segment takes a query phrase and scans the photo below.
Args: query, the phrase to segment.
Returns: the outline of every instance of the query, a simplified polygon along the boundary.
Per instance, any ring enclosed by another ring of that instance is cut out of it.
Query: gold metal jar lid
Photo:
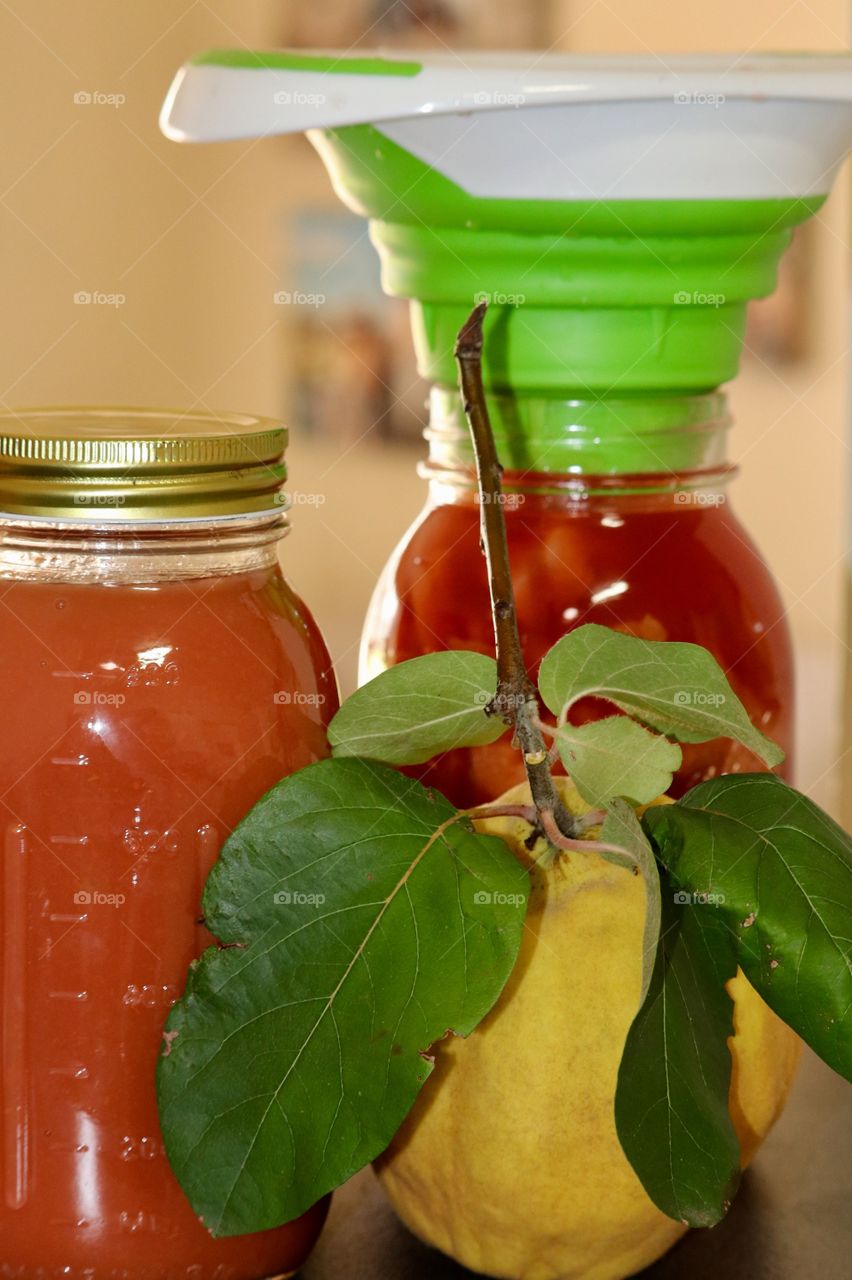
[[[0,514],[65,521],[109,522],[164,521],[218,518],[284,510],[286,428],[273,420],[246,415],[151,410],[121,407],[30,408],[0,414]]]

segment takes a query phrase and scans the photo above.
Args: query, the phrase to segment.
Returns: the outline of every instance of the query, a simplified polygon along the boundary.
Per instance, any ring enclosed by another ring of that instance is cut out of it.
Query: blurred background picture
[[[290,287],[277,291],[277,303],[288,310],[282,324],[284,362],[289,368],[290,407],[286,416],[305,430],[350,444],[370,437],[385,443],[395,442],[414,447],[419,442],[426,420],[426,383],[418,376],[408,329],[408,303],[386,298],[380,289],[378,260],[368,238],[364,221],[345,210],[320,206],[284,219],[283,231],[294,266]]]
[[[757,360],[782,369],[807,359],[809,342],[813,331],[813,318],[809,312],[815,301],[815,291],[813,287],[814,251],[812,223],[796,227],[790,246],[781,260],[776,289],[769,297],[754,301],[749,308],[746,333],[745,360]]]
[[[523,4],[508,3],[504,0],[403,0],[350,0],[346,3],[326,3],[317,14],[303,7],[281,21],[280,44],[305,47],[373,47],[378,46],[424,48],[542,48],[549,31],[554,5],[547,0],[528,0]]]

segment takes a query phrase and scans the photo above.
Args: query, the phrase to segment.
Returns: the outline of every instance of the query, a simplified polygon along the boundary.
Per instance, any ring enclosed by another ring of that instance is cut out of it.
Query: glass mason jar
[[[281,576],[276,549],[288,523],[282,501],[284,429],[246,417],[172,416],[119,409],[3,414],[0,427],[0,695],[6,727],[0,743],[3,857],[0,875],[0,1070],[2,1081],[0,1276],[102,1280],[251,1280],[295,1271],[320,1233],[326,1204],[277,1231],[216,1241],[196,1219],[167,1162],[158,1125],[154,1077],[167,1010],[182,991],[188,964],[212,940],[200,918],[200,892],[223,839],[259,797],[283,776],[326,755],[326,723],[338,702],[327,651],[310,614]]]
[[[789,753],[780,773],[789,778],[791,769],[793,694],[791,645],[781,600],[768,569],[730,507],[727,486],[734,469],[725,462],[725,436],[729,421],[722,393],[695,396],[647,395],[589,401],[488,396],[497,447],[504,465],[505,513],[522,646],[533,677],[545,652],[564,634],[582,623],[597,623],[651,640],[690,641],[707,647],[716,657],[755,723]],[[472,454],[455,388],[433,389],[428,461],[423,470],[430,483],[426,507],[395,552],[376,586],[362,641],[360,673],[362,683],[392,663],[444,648],[465,648],[494,654]],[[412,771],[461,806],[481,804],[523,779],[523,765],[508,735],[492,746],[452,751]],[[675,795],[718,773],[762,768],[756,757],[728,739],[687,746],[671,792]],[[576,708],[576,722],[613,713],[611,705],[590,700]],[[701,697],[700,691],[684,691],[683,697]]]

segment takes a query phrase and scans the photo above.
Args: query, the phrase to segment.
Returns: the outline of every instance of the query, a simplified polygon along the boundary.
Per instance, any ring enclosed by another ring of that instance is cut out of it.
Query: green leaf
[[[647,837],[632,807],[620,798],[611,802],[601,830],[600,841],[619,846],[627,856],[627,862],[643,879],[646,891],[646,908],[643,941],[642,983],[640,1005],[644,1003],[654,970],[661,927],[661,894],[659,873],[655,856]],[[626,860],[610,852],[602,852],[604,858],[623,865]]]
[[[648,803],[667,790],[682,759],[681,749],[666,738],[650,732],[626,716],[614,716],[580,726],[566,724],[559,728],[556,739],[561,759],[582,797],[593,806],[604,807],[612,797],[622,796],[637,804]]]
[[[208,926],[227,947],[208,949],[191,970],[185,995],[170,1013],[158,1075],[161,1123],[170,1162],[196,1212],[216,1236],[260,1231],[291,1220],[385,1149],[432,1069],[429,1047],[449,1032],[467,1035],[490,1009],[511,972],[519,949],[528,885],[527,874],[500,838],[478,835],[445,799],[384,766],[353,760],[328,760],[289,776],[264,797],[230,837],[207,883],[203,904]]]
[[[783,752],[753,726],[715,659],[702,647],[686,643],[650,641],[628,636],[596,624],[586,624],[560,639],[542,660],[539,676],[539,689],[546,706],[563,721],[574,702],[589,695],[606,699],[634,718],[680,742],[700,742],[722,737],[735,738],[771,767],[783,760]]]
[[[712,907],[680,903],[664,877],[661,939],[649,992],[629,1032],[619,1070],[615,1107],[616,1126],[622,1147],[651,1199],[667,1216],[695,1227],[710,1227],[724,1218],[739,1180],[739,1146],[727,1107],[732,1065],[726,1038],[733,1034],[733,1005],[723,985],[737,971],[732,939]]]
[[[443,651],[429,654],[392,666],[356,691],[343,704],[329,726],[329,737],[335,756],[352,756],[408,765],[425,762],[437,754],[457,748],[490,744],[507,731],[507,725],[497,716],[487,715],[485,710],[497,690],[496,661],[482,654],[464,651]]]
[[[711,895],[736,942],[738,964],[761,996],[831,1067],[852,1079],[852,839],[809,799],[770,774],[727,775],[696,786],[674,806],[649,810],[644,818],[677,885],[688,892]]]

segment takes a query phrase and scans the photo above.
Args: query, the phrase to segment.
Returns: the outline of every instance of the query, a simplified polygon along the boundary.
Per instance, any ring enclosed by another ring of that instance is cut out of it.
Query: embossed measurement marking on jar
[[[123,1233],[136,1235],[145,1234],[167,1237],[175,1236],[179,1229],[176,1223],[172,1220],[163,1216],[145,1210],[133,1211],[124,1210],[118,1214],[118,1226]]]
[[[80,1064],[73,1064],[65,1066],[56,1066],[48,1068],[48,1075],[53,1076],[84,1080],[89,1078],[89,1073],[88,1068]]]
[[[100,663],[101,670],[75,671],[68,669],[54,671],[50,673],[53,679],[73,680],[79,682],[87,683],[96,677],[99,682],[125,683],[125,671],[111,663]]]
[[[78,912],[72,913],[47,911],[44,915],[48,922],[65,926],[57,938],[49,937],[44,950],[39,957],[40,962],[50,958],[54,950],[71,932],[75,927],[88,921],[88,912]]]
[[[141,806],[137,804],[134,808],[132,825],[125,829],[122,836],[123,843],[128,852],[137,861],[146,856],[161,853],[173,856],[180,852],[180,836],[178,830],[170,828],[160,829],[147,827],[144,822]],[[132,868],[126,869],[123,874],[127,875]]]
[[[27,1201],[30,1189],[30,1169],[29,1096],[27,1086],[26,1029],[27,977],[27,899],[29,852],[26,827],[20,823],[7,826],[4,844],[3,911],[2,1065],[3,1109],[4,1197],[8,1208],[21,1209]]]
[[[120,1144],[119,1157],[123,1162],[131,1162],[137,1160],[147,1161],[165,1159],[166,1155],[164,1143],[160,1137],[146,1136],[135,1138],[129,1135],[125,1135]]]
[[[176,984],[162,983],[129,983],[122,997],[122,1004],[130,1008],[149,1009],[170,1009],[180,996],[180,987]]]

